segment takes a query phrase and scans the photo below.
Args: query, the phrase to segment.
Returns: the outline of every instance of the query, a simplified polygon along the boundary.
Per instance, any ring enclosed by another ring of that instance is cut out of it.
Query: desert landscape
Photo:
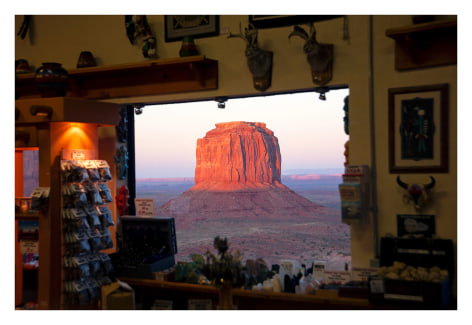
[[[338,191],[338,186],[342,181],[341,174],[304,174],[300,175],[282,175],[282,181],[286,186],[313,202],[322,206],[312,218],[293,215],[283,220],[275,218],[263,219],[219,218],[206,218],[182,228],[183,221],[176,218],[176,230],[179,253],[175,256],[177,261],[189,261],[192,253],[203,254],[208,249],[213,250],[212,243],[215,236],[227,237],[234,249],[239,249],[246,259],[263,258],[268,265],[276,264],[285,259],[292,259],[310,266],[314,260],[327,261],[328,269],[343,269],[345,264],[351,262],[350,249],[350,231],[349,226],[341,223],[340,208],[340,201]],[[194,185],[193,178],[175,178],[173,179],[142,179],[137,181],[137,196],[143,198],[153,198],[157,210],[169,201],[178,197]]]
[[[269,266],[288,259],[310,266],[316,260],[326,261],[328,269],[342,269],[350,260],[350,227],[341,223],[338,186],[341,182],[341,174],[293,174],[282,177],[281,168],[282,159],[277,138],[265,123],[236,121],[219,123],[202,138],[197,140],[195,177],[191,179],[169,180],[161,182],[148,179],[137,181],[137,197],[154,198],[157,216],[173,217],[175,221],[178,248],[177,261],[188,261],[193,253],[204,254],[208,249],[212,250],[213,239],[217,236],[228,239],[231,249],[240,251],[246,259],[263,259]]]

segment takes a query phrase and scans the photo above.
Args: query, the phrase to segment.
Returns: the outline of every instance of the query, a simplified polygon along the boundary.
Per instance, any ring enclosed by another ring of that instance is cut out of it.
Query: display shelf
[[[398,70],[406,70],[424,68],[445,65],[457,64],[457,20],[441,20],[439,21],[417,24],[409,26],[386,29],[386,36],[395,40],[395,68]]]
[[[84,159],[74,160],[62,159],[61,164],[62,204],[63,246],[63,267],[62,278],[63,304],[68,309],[80,308],[84,305],[97,305],[100,297],[100,285],[111,283],[111,279],[108,277],[112,269],[110,257],[103,251],[107,249],[114,249],[114,246],[110,229],[114,229],[115,225],[112,213],[109,206],[114,202],[108,184],[112,179],[109,163],[104,160],[88,160]],[[62,151],[63,156],[71,156],[69,151]],[[80,155],[84,157],[92,153],[86,151]]]
[[[39,220],[39,213],[27,214],[29,213],[15,213],[15,220],[30,220],[34,221]]]
[[[343,297],[338,297],[338,290],[318,290],[314,295],[258,291],[238,289],[232,289],[234,303],[238,309],[247,310],[251,309],[268,310],[312,309],[375,309],[376,307],[371,305],[367,299]],[[120,281],[127,283],[137,291],[136,300],[142,300],[141,295],[149,297],[154,295],[161,299],[166,298],[182,299],[207,298],[214,299],[214,305],[217,306],[218,292],[214,286],[174,282],[144,279],[126,278],[120,278]]]
[[[52,97],[49,98],[19,99],[15,101],[15,123],[16,129],[25,132],[36,131],[30,127],[43,123],[58,122],[81,123],[92,123],[100,126],[115,125],[119,123],[120,117],[116,104],[103,102],[84,100],[85,99],[66,97]],[[38,109],[48,113],[38,113],[34,114]],[[35,138],[37,143],[37,136],[31,134],[30,139]]]
[[[60,97],[56,98],[21,99],[15,101],[16,114],[15,119],[15,129],[27,129],[30,135],[30,139],[35,139],[34,145],[38,151],[39,175],[38,186],[50,188],[48,210],[38,214],[39,228],[39,255],[41,259],[41,266],[38,271],[38,309],[64,309],[62,283],[63,263],[62,232],[62,200],[60,159],[71,159],[63,156],[64,152],[71,154],[79,150],[90,153],[90,159],[97,159],[109,161],[111,165],[112,176],[115,180],[115,166],[113,162],[115,151],[114,144],[116,140],[115,127],[120,121],[119,105],[111,103],[84,100],[77,98]],[[45,108],[48,114],[31,114],[33,106]],[[15,166],[21,166],[21,150],[15,149]],[[15,179],[19,181],[22,175],[22,168],[15,168]],[[109,186],[112,191],[112,198],[116,193],[116,184],[113,180]],[[22,266],[21,255],[16,255],[16,266]],[[21,141],[20,145],[23,149],[31,144]],[[17,294],[19,298],[20,282],[17,278],[16,283],[18,289]],[[115,206],[111,206],[113,215],[116,216]],[[21,191],[15,194],[18,198],[22,195]],[[106,131],[99,134],[99,129]]]
[[[218,61],[200,56],[193,56],[189,57],[152,60],[139,63],[123,64],[73,69],[68,70],[69,78],[69,89],[66,96],[97,100],[176,93],[218,89]],[[21,99],[28,98],[39,98],[39,93],[35,84],[35,73],[16,74],[16,89],[19,93]]]

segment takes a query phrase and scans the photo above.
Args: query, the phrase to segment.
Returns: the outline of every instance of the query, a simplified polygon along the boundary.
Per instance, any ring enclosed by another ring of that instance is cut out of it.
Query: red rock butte
[[[177,222],[182,218],[189,219],[208,218],[212,216],[239,217],[282,217],[292,214],[312,216],[321,206],[317,205],[286,187],[281,182],[281,156],[278,141],[273,132],[266,127],[265,123],[240,121],[215,124],[216,128],[208,131],[204,137],[197,140],[196,154],[195,185],[175,199],[168,202],[160,207],[158,214],[174,216]]]
[[[267,129],[265,123],[247,122],[216,123],[216,128],[206,133],[205,137],[197,140],[195,178],[195,189],[232,190],[271,184],[278,185],[281,181],[281,159],[278,141],[271,130]]]

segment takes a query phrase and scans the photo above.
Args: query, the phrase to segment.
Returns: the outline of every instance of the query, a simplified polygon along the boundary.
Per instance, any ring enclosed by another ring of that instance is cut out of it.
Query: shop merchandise
[[[112,283],[109,276],[114,272],[110,257],[102,251],[109,248],[113,248],[112,236],[109,227],[115,227],[111,210],[107,205],[113,201],[110,190],[106,182],[111,180],[111,176],[108,163],[103,160],[61,160],[63,204],[62,215],[63,225],[64,251],[65,255],[63,259],[65,303],[69,305],[86,305],[96,303],[100,297],[100,286]]]

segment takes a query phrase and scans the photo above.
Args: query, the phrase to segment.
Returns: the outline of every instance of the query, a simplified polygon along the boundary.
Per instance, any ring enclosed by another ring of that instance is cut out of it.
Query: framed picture
[[[249,15],[249,23],[253,24],[257,29],[271,28],[289,26],[321,21],[340,17],[344,17],[341,15]]]
[[[398,237],[416,235],[421,235],[430,238],[436,234],[435,217],[434,215],[421,215],[401,214],[397,214],[397,233]]]
[[[165,42],[169,42],[182,40],[185,36],[190,36],[194,38],[199,38],[219,35],[219,16],[213,15],[167,15],[164,17],[165,25]]]
[[[448,151],[449,143],[448,84],[439,84],[424,86],[397,88],[389,89],[388,96],[389,116],[389,165],[391,173],[446,173],[449,169],[449,158]]]

